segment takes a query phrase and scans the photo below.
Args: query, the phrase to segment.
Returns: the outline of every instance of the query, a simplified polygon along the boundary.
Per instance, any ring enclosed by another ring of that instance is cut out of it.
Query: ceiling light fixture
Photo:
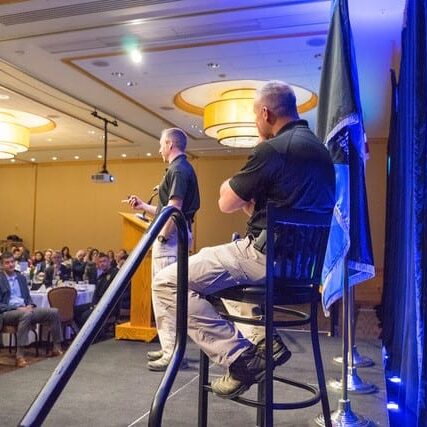
[[[133,63],[138,64],[142,62],[142,54],[140,50],[136,48],[135,48],[131,50],[130,49],[129,55]]]
[[[216,69],[220,68],[220,64],[211,62],[207,64],[208,68],[212,69]]]
[[[7,109],[0,109],[0,159],[8,159],[12,158],[18,154],[27,151],[29,148],[30,136],[33,133],[39,133],[48,131],[55,128],[55,123],[49,119],[29,113]]]
[[[204,121],[203,126],[205,135],[217,139],[219,143],[235,148],[249,148],[255,146],[258,140],[258,133],[255,123],[255,117],[253,111],[253,101],[256,90],[266,82],[258,80],[233,80],[229,81],[219,81],[200,85],[185,89],[174,97],[174,103],[183,110],[190,113],[203,116]],[[317,96],[311,91],[299,86],[291,85],[294,90],[297,100],[298,112],[302,113],[310,110],[317,105]]]

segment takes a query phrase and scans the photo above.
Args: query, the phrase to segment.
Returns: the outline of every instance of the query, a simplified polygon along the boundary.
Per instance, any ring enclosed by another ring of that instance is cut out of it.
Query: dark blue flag
[[[322,70],[317,120],[317,134],[327,147],[333,160],[336,173],[336,202],[322,276],[323,280],[323,292],[322,299],[325,312],[329,309],[330,305],[342,296],[342,288],[345,268],[348,268],[350,287],[375,276],[372,251],[365,184],[366,141],[360,103],[357,71],[348,12],[347,0],[335,0],[332,6],[333,13],[329,31]],[[345,261],[347,255],[347,267]]]

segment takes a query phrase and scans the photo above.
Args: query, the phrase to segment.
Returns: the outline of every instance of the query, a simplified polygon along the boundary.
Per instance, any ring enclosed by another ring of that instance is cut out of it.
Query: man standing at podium
[[[195,213],[200,208],[200,199],[197,178],[193,168],[187,159],[185,154],[187,139],[185,132],[178,128],[170,128],[162,131],[159,150],[164,162],[168,162],[169,166],[163,179],[159,186],[159,202],[157,206],[149,205],[133,194],[129,197],[128,202],[133,209],[146,211],[149,215],[157,215],[164,206],[173,206],[181,210],[184,214],[188,224],[189,247],[191,247],[191,226]],[[148,352],[146,357],[149,359],[148,368],[153,371],[165,371],[170,361],[175,343],[175,313],[165,309],[157,302],[157,295],[153,288],[152,294],[154,314],[161,346],[161,350]],[[152,248],[152,279],[156,276],[159,271],[177,260],[177,250],[178,238],[176,226],[171,218],[165,225]],[[185,360],[181,367],[187,367]]]

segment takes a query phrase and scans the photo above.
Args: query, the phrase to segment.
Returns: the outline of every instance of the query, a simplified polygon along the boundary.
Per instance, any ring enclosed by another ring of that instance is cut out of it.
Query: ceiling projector
[[[108,171],[104,170],[101,171],[91,176],[91,180],[96,183],[112,183],[114,182],[114,178]]]

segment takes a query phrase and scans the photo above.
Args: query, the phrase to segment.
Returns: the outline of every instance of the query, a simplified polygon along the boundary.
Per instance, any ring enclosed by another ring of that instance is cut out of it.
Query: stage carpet
[[[146,426],[152,398],[163,374],[147,371],[145,352],[158,348],[158,344],[115,340],[111,339],[92,345],[58,400],[43,425],[55,427],[82,426]],[[59,358],[40,360],[26,368],[3,373],[0,377],[0,397],[1,401],[0,422],[1,427],[18,425],[19,421],[54,369]],[[165,409],[162,426],[197,426],[198,361],[198,351],[194,343],[188,342],[187,354],[190,362],[190,369],[180,371]],[[377,393],[366,395],[349,394],[353,411],[374,421],[377,426],[388,426],[383,368],[381,360],[381,347],[379,339],[361,340],[357,341],[359,353],[375,360],[375,366],[357,370],[362,380],[377,385]],[[316,382],[309,335],[305,332],[281,331],[281,335],[294,354],[288,363],[275,370],[288,377],[312,383]],[[239,426],[255,426],[255,409],[247,407],[210,395],[208,425],[214,427]],[[306,409],[287,411],[275,411],[274,426],[304,427],[316,425],[313,420],[321,411],[320,404]],[[333,357],[341,353],[341,339],[328,337],[322,333],[321,338],[322,352],[327,380],[340,377],[341,366],[333,362]],[[281,385],[276,387],[276,395],[282,399],[297,398],[300,393]],[[331,410],[336,410],[341,394],[328,387]],[[217,376],[222,374],[222,368],[215,367],[210,371]],[[247,394],[252,396],[255,390],[249,390]]]

